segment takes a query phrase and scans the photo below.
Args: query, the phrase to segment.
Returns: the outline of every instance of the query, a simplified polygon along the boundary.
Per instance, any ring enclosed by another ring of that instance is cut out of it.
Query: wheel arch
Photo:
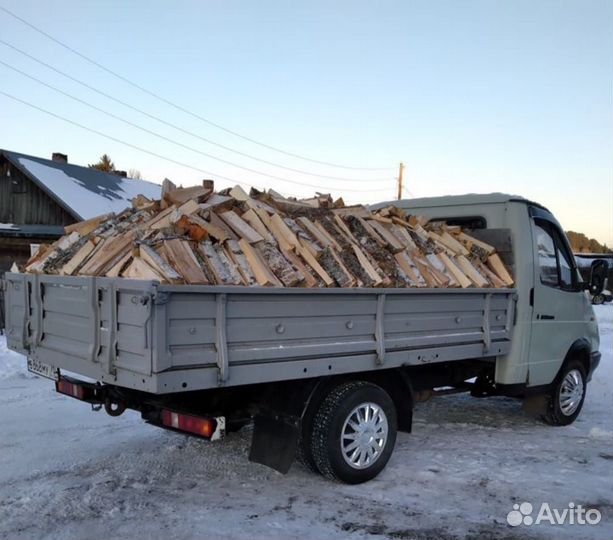
[[[577,360],[581,363],[585,370],[586,376],[590,370],[590,364],[591,344],[587,338],[579,338],[572,344],[567,352],[563,361],[552,383],[553,384],[557,383],[565,368],[571,361]]]
[[[396,368],[378,372],[371,372],[371,376],[366,379],[384,389],[390,396],[395,406],[399,431],[410,433],[412,430],[412,418],[414,402],[414,391],[408,374],[401,368]]]
[[[354,373],[347,375],[332,376],[320,379],[314,386],[308,398],[304,403],[301,417],[304,423],[308,424],[316,406],[334,386],[351,381],[363,381],[370,382],[379,386],[389,394],[396,410],[398,426],[398,430],[410,433],[412,429],[412,414],[414,402],[414,393],[410,379],[405,371],[401,368],[393,368],[386,370]]]

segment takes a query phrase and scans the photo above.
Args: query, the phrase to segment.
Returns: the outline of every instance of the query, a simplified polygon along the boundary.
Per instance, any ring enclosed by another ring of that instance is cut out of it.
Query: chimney
[[[68,163],[68,155],[57,152],[53,152],[55,153],[52,153],[52,161],[53,161],[61,163]]]
[[[118,176],[125,178],[127,178],[127,172],[122,170],[114,170],[112,173]]]

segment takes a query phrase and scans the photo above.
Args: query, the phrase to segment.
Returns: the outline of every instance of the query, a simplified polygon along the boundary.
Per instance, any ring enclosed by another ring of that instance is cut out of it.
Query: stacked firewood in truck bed
[[[411,215],[393,205],[373,211],[363,206],[345,206],[342,200],[333,201],[329,195],[300,200],[286,198],[272,190],[261,192],[253,189],[247,194],[240,186],[214,193],[212,182],[205,181],[202,186],[179,188],[165,180],[160,201],[137,196],[131,207],[117,215],[105,215],[65,227],[65,237],[50,245],[42,245],[22,270],[26,272],[75,276],[102,276],[152,280],[174,284],[293,287],[510,287],[514,282],[494,247],[464,232],[461,228]]]

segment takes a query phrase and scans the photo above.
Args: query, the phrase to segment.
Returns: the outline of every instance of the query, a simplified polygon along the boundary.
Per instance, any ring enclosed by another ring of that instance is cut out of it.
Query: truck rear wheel
[[[585,368],[581,362],[577,360],[572,360],[563,369],[555,384],[550,396],[547,411],[543,417],[544,421],[550,425],[563,426],[571,424],[578,416],[582,408],[585,399],[587,382]]]
[[[390,397],[382,388],[364,381],[345,382],[333,388],[322,402],[314,416],[310,436],[310,446],[313,462],[321,474],[329,478],[352,484],[365,482],[377,476],[386,465],[394,448],[397,431],[397,419],[394,405]]]

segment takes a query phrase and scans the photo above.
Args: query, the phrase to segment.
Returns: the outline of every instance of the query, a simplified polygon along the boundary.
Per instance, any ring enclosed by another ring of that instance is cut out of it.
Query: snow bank
[[[35,377],[27,372],[25,357],[8,349],[5,335],[0,335],[0,379],[6,379],[17,376],[26,377]]]

